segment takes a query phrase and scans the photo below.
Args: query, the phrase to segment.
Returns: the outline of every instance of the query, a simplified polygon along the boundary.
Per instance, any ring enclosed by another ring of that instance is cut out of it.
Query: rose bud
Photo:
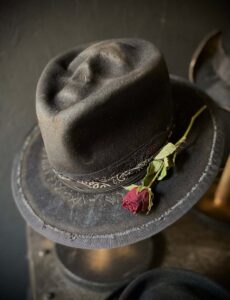
[[[152,196],[151,189],[147,187],[142,189],[140,192],[138,189],[138,187],[134,187],[127,193],[123,199],[122,206],[122,207],[127,209],[133,213],[135,214],[136,213],[140,211],[144,212],[150,210],[151,208],[151,198]]]

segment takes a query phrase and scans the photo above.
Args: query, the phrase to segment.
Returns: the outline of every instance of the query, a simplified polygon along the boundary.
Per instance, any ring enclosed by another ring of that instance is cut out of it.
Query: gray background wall
[[[97,40],[116,37],[140,37],[154,42],[163,52],[171,73],[187,77],[188,65],[193,51],[204,35],[215,28],[230,29],[230,8],[229,1],[219,0],[195,0],[191,1],[177,0],[143,1],[119,0],[114,1],[106,0],[99,1],[67,0],[47,0],[42,1],[30,0],[7,1],[0,1],[0,299],[25,299],[27,284],[27,272],[25,230],[25,225],[15,206],[11,193],[10,184],[10,176],[12,161],[15,154],[19,149],[27,133],[36,122],[34,107],[34,99],[36,84],[41,71],[50,58],[58,53],[81,43]]]

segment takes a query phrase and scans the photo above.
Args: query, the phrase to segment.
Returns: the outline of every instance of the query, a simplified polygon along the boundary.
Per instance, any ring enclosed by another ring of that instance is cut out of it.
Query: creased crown
[[[36,97],[36,108],[39,124],[50,164],[57,172],[74,176],[95,173],[105,169],[113,174],[113,165],[117,165],[133,155],[143,147],[151,142],[152,152],[157,151],[161,144],[165,142],[172,117],[172,105],[168,72],[163,57],[155,46],[149,42],[138,39],[114,39],[80,46],[68,52],[53,59],[44,70],[38,83]],[[143,148],[141,160],[145,158],[145,149]],[[136,162],[132,162],[130,167],[139,161],[138,156]]]

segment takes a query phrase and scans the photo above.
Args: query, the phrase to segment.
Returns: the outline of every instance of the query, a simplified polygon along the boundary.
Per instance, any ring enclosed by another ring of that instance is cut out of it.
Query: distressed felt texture
[[[177,155],[176,166],[166,180],[158,183],[154,190],[153,208],[149,215],[143,214],[134,215],[121,207],[122,198],[127,191],[119,186],[116,190],[104,193],[88,193],[76,191],[64,185],[54,173],[48,161],[39,129],[35,128],[28,137],[21,153],[15,162],[13,173],[13,192],[19,209],[26,220],[34,229],[50,239],[65,245],[82,248],[113,248],[133,243],[149,237],[162,230],[177,220],[193,206],[207,190],[217,175],[221,161],[224,145],[223,133],[218,111],[209,97],[195,86],[180,78],[171,78],[171,83],[174,107],[174,125],[172,141],[177,141],[186,128],[192,115],[204,104],[209,107],[196,122],[189,135],[183,150]]]
[[[122,160],[128,160],[138,148],[148,143],[153,138],[158,135],[157,147],[153,148],[154,154],[167,139],[167,135],[163,134],[169,129],[173,115],[173,111],[168,71],[163,57],[157,48],[150,42],[138,39],[114,39],[80,46],[53,59],[44,70],[38,84],[36,96],[36,108],[39,124],[50,164],[57,172],[74,178],[76,175],[89,174],[103,170],[102,175],[109,176],[114,173],[114,165],[119,165]],[[142,159],[137,157],[128,167],[133,167]]]

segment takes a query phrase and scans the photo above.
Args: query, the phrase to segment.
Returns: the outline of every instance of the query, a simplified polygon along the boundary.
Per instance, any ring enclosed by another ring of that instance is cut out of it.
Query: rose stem
[[[178,146],[186,140],[187,136],[189,133],[196,119],[207,107],[205,104],[204,106],[199,109],[192,117],[190,121],[189,126],[188,125],[187,129],[182,137],[177,141],[175,145]]]
[[[178,146],[186,140],[187,136],[189,133],[194,123],[197,118],[207,107],[208,106],[204,105],[193,115],[190,121],[189,125],[186,130],[182,137],[177,141],[175,145],[178,147]],[[158,171],[155,175],[151,181],[148,185],[147,187],[149,187],[149,189],[157,178],[161,171],[163,167],[163,161],[162,164]]]
[[[163,163],[162,161],[161,166],[151,181],[148,185],[147,187],[150,188],[154,182],[157,178],[162,169],[164,164]]]

